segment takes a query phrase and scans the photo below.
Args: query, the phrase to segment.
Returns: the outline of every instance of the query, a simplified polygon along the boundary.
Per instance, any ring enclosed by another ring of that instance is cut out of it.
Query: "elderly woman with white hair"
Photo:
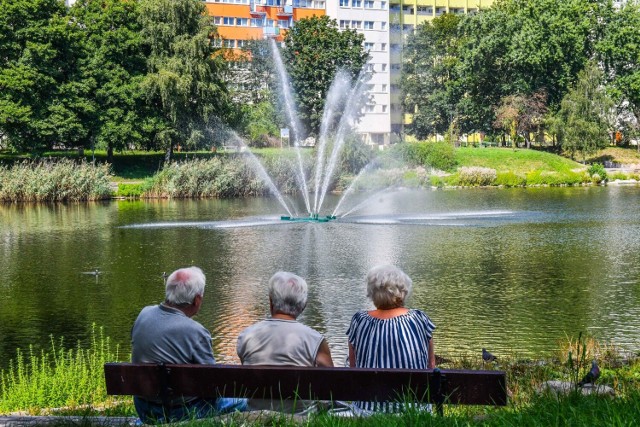
[[[406,308],[405,302],[412,289],[412,280],[399,268],[389,265],[383,265],[372,268],[367,275],[367,295],[377,309],[368,311],[359,311],[353,316],[347,332],[349,344],[349,363],[351,367],[371,368],[426,369],[435,367],[435,358],[432,334],[435,327],[431,320],[423,311]],[[365,411],[392,410],[387,403],[373,402],[357,402],[356,407]]]
[[[237,353],[243,365],[302,366],[315,366],[334,367],[328,343],[320,333],[296,320],[306,307],[308,291],[307,282],[302,278],[290,272],[276,272],[269,281],[268,288],[271,317],[249,326],[238,336]],[[260,409],[278,410],[288,413],[303,412],[312,407],[311,402],[302,401],[292,402],[273,401],[260,399],[249,399],[249,408],[253,410]]]

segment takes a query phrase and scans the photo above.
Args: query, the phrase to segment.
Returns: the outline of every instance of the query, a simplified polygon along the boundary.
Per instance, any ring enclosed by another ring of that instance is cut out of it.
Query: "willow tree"
[[[142,34],[149,50],[147,74],[142,84],[147,101],[151,107],[157,109],[160,115],[153,125],[158,145],[166,151],[165,161],[170,161],[174,147],[178,144],[194,148],[213,138],[212,123],[229,112],[229,96],[223,80],[225,65],[224,57],[216,55],[209,38],[215,34],[215,28],[206,14],[204,3],[197,0],[140,0],[140,18],[142,26]]]

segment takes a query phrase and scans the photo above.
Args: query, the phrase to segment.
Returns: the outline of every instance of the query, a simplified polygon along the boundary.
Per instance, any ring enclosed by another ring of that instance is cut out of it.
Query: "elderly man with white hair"
[[[306,307],[308,290],[306,280],[292,273],[286,272],[276,272],[269,281],[268,288],[271,317],[261,321],[247,328],[238,336],[237,353],[243,365],[315,366],[334,367],[328,343],[320,333],[296,320]],[[303,412],[309,409],[311,403],[305,401],[285,402],[256,399],[249,399],[249,409],[266,409],[277,410],[289,413]]]
[[[367,294],[377,309],[359,311],[353,316],[347,332],[349,344],[349,361],[351,367],[372,368],[421,369],[435,368],[435,357],[432,333],[435,327],[431,320],[423,311],[406,308],[405,303],[412,290],[412,280],[399,268],[389,265],[383,265],[372,268],[366,276]],[[387,402],[358,402],[355,407],[366,413],[373,411],[392,411],[400,409],[401,405],[394,405]]]
[[[203,364],[215,364],[211,341],[211,334],[203,325],[192,319],[200,310],[203,299],[206,277],[199,267],[180,268],[167,277],[165,288],[165,301],[161,304],[149,306],[142,309],[132,328],[132,363]],[[202,418],[236,410],[243,410],[246,406],[246,399],[231,399],[227,398],[207,399],[184,396],[167,401],[154,397],[134,396],[134,404],[139,417],[144,423],[171,422],[196,418]]]

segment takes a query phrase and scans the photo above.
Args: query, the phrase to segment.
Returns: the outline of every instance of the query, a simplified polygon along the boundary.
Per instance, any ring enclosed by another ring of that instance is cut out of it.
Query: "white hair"
[[[369,271],[366,278],[367,286],[367,295],[378,309],[389,309],[404,306],[404,302],[407,296],[411,293],[412,287],[412,280],[403,271],[396,267],[391,265],[381,265],[373,268]]]
[[[292,273],[280,271],[274,274],[270,279],[268,283],[269,296],[272,304],[272,312],[286,314],[297,318],[302,312],[306,306],[308,291],[308,287],[306,281],[302,278]]]
[[[203,297],[206,280],[205,276],[200,268],[193,266],[191,267],[178,269],[172,273],[167,279],[165,287],[165,298],[167,302],[176,305],[185,305],[192,304],[197,294]]]

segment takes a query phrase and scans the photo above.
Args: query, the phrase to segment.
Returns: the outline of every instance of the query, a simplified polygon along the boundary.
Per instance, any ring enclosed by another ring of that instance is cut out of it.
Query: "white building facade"
[[[392,111],[391,93],[392,75],[390,56],[391,50],[389,36],[389,17],[388,2],[379,0],[335,0],[327,2],[326,11],[327,15],[336,20],[340,29],[352,28],[365,36],[364,46],[371,56],[366,68],[371,74],[371,78],[368,82],[368,92],[371,96],[371,100],[364,108],[364,113],[357,125],[357,133],[361,135],[365,143],[377,145],[386,145],[390,143],[394,133],[399,133],[402,116],[401,110]]]

